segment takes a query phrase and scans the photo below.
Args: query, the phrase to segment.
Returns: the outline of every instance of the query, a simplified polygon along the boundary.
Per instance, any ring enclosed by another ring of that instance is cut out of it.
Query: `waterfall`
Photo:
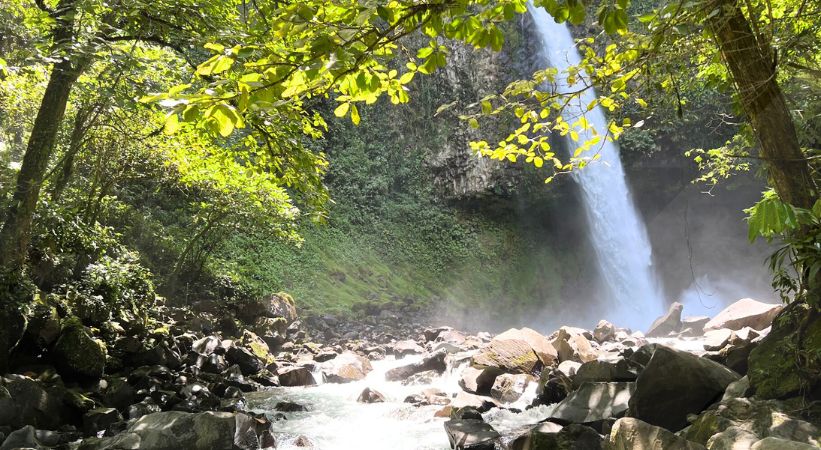
[[[608,290],[600,300],[606,304],[604,311],[597,311],[599,316],[614,322],[618,326],[627,326],[644,331],[654,319],[663,312],[663,305],[652,262],[652,251],[644,224],[635,207],[621,163],[617,144],[603,140],[589,152],[599,151],[600,159],[573,174],[580,188],[589,225],[590,240],[595,250],[599,268]],[[542,50],[540,57],[545,67],[549,65],[559,70],[556,89],[560,92],[577,92],[588,83],[581,76],[572,84],[567,83],[565,69],[579,64],[580,57],[571,33],[565,24],[559,24],[542,8],[528,4],[541,40]],[[599,106],[588,112],[587,107],[597,96],[591,87],[567,104],[561,116],[571,124],[582,115],[602,135],[607,132],[607,123],[604,113]],[[591,137],[591,132],[579,132],[579,144]],[[578,144],[568,138],[568,144],[572,151]]]

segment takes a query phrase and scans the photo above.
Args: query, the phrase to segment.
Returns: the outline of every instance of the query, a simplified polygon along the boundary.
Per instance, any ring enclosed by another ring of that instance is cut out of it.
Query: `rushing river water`
[[[307,437],[318,450],[445,450],[450,448],[443,424],[446,419],[433,417],[442,405],[416,406],[404,402],[405,398],[428,388],[436,388],[452,396],[462,391],[457,382],[466,364],[466,360],[425,384],[404,385],[399,382],[385,381],[386,370],[418,361],[422,357],[410,356],[399,360],[389,357],[384,360],[371,362],[374,369],[363,380],[342,384],[329,383],[311,387],[277,388],[248,395],[249,406],[258,412],[271,413],[278,402],[287,401],[305,405],[310,411],[304,412],[285,413],[287,420],[275,420],[273,429],[277,433],[278,449],[301,449],[293,443],[300,435]],[[547,417],[547,408],[537,408],[521,414],[495,409],[487,413],[485,419],[499,431],[509,430],[528,424],[534,424]],[[356,401],[366,386],[381,393],[387,398],[384,403],[365,404]],[[519,401],[504,406],[524,408],[535,396],[535,384],[531,384],[529,389]]]

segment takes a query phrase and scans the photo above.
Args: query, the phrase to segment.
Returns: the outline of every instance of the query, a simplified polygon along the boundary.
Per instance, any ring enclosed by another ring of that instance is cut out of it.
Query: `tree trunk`
[[[62,0],[58,4],[53,15],[56,23],[53,33],[55,51],[62,51],[61,60],[53,66],[29,140],[17,181],[11,204],[8,209],[0,234],[0,269],[9,273],[18,273],[22,272],[31,235],[31,224],[49,160],[52,154],[57,135],[62,123],[69,96],[74,84],[89,62],[90,56],[73,54],[72,48],[75,44],[74,17],[77,0]]]
[[[713,0],[707,10],[718,9],[718,13],[708,19],[708,25],[715,38],[727,67],[730,71],[744,111],[748,115],[760,145],[760,155],[766,163],[771,183],[781,200],[798,207],[811,208],[818,197],[817,187],[811,176],[810,166],[800,147],[791,114],[777,80],[776,64],[767,43],[759,41],[736,0]]]

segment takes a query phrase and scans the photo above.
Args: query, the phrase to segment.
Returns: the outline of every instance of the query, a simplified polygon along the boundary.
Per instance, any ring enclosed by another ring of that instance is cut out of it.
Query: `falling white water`
[[[590,238],[596,253],[599,267],[609,291],[605,309],[600,316],[622,326],[645,330],[655,318],[663,312],[663,305],[652,262],[652,251],[644,224],[635,207],[628,187],[616,144],[603,139],[588,152],[598,152],[601,158],[574,174],[581,189],[590,230]],[[583,92],[572,99],[561,114],[568,123],[574,123],[583,114],[589,124],[602,135],[607,132],[607,119],[599,106],[587,112],[587,107],[597,96],[592,88],[584,89],[590,82],[579,76],[573,84],[567,83],[566,68],[579,65],[580,57],[571,33],[565,24],[559,24],[542,8],[528,5],[542,42],[544,64],[559,69],[556,88],[559,93]],[[591,137],[593,132],[580,132],[578,143],[567,139],[571,150]]]

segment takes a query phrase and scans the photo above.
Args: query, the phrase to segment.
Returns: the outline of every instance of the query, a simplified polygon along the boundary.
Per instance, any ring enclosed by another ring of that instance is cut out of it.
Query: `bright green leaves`
[[[207,127],[224,137],[230,136],[235,128],[244,128],[244,120],[242,116],[237,113],[236,109],[225,103],[218,103],[207,109],[203,115]]]
[[[618,34],[622,34],[627,31],[628,25],[628,14],[629,0],[617,0],[613,2],[603,2],[598,11],[598,19],[599,23],[604,29],[606,33],[613,35]]]
[[[583,24],[586,16],[586,7],[583,1],[579,0],[537,0],[533,2],[537,6],[543,7],[554,19],[558,23],[569,22],[575,25]]]
[[[817,201],[811,210],[799,208],[783,202],[771,188],[762,194],[762,199],[750,208],[744,210],[748,215],[747,219],[748,225],[748,237],[751,242],[760,237],[770,240],[779,235],[790,234],[802,227],[818,226],[821,221],[821,200]]]
[[[447,50],[445,46],[437,44],[436,40],[431,40],[429,46],[421,48],[417,53],[417,58],[424,59],[421,65],[417,67],[418,72],[425,74],[431,74],[437,69],[445,66],[447,62],[446,60]]]

